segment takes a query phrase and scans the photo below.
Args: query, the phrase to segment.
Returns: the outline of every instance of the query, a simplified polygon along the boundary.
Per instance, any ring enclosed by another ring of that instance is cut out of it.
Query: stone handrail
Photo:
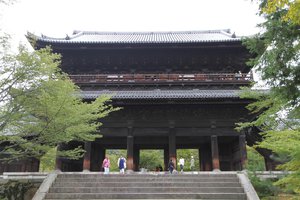
[[[10,180],[28,180],[33,182],[40,183],[46,178],[49,173],[45,172],[4,172],[3,175],[0,176],[0,182],[6,182]]]
[[[247,200],[260,200],[260,198],[258,196],[247,175],[245,172],[241,172],[243,173],[238,173],[237,175],[241,184],[244,189],[245,192],[247,196]]]
[[[33,200],[43,200],[48,192],[50,187],[51,187],[55,180],[57,176],[57,172],[53,172],[49,174],[48,175],[44,180],[37,191],[32,199]]]

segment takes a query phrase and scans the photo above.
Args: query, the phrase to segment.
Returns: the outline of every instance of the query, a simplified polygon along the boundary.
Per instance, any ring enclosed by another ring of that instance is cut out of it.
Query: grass
[[[298,195],[282,194],[277,195],[279,196],[275,196],[265,197],[260,200],[300,200],[300,196]]]

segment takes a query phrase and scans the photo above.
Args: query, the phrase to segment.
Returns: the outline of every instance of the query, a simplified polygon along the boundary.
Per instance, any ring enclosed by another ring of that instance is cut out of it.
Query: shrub
[[[254,175],[250,175],[249,177],[253,186],[255,189],[259,197],[261,198],[269,196],[276,196],[280,192],[279,188],[273,185],[274,180],[269,179],[263,180],[262,180]]]
[[[9,180],[7,183],[3,184],[0,185],[0,199],[3,200],[24,200],[24,196],[26,192],[30,189],[34,187],[34,185],[33,184],[29,182],[13,181]]]

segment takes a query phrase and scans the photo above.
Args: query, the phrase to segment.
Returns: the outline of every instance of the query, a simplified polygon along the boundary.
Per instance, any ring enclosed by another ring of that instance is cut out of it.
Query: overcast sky
[[[73,30],[102,31],[180,31],[201,30],[230,29],[238,35],[250,35],[257,32],[256,24],[262,20],[256,15],[257,11],[257,5],[248,0],[18,0],[15,4],[2,9],[3,11],[1,22],[3,29],[19,38],[25,35],[27,31],[32,32],[38,35],[42,34],[55,37],[63,37],[72,34]]]

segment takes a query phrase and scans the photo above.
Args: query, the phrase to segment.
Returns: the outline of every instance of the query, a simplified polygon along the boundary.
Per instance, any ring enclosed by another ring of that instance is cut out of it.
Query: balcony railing
[[[71,80],[76,83],[144,83],[167,82],[207,82],[211,81],[218,82],[248,82],[253,80],[252,74],[239,73],[233,74],[235,73],[215,73],[213,74],[89,74],[73,75],[69,75]]]

